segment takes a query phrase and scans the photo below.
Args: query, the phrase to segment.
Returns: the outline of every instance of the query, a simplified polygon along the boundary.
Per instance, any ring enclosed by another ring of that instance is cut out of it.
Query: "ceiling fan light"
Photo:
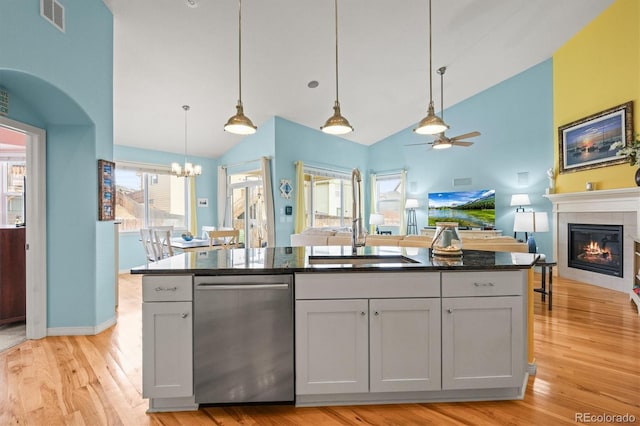
[[[334,114],[326,121],[325,125],[320,128],[325,133],[335,135],[340,135],[349,133],[353,131],[353,127],[349,123],[347,119],[341,115],[340,106],[338,101],[336,101],[334,107]]]
[[[442,119],[435,114],[432,100],[429,105],[428,111],[428,115],[420,121],[414,131],[416,134],[431,135],[441,133],[450,127],[442,120]]]
[[[437,140],[439,141],[435,141],[432,146],[433,149],[447,149],[452,147],[452,143],[445,141]]]
[[[237,113],[228,120],[224,127],[224,130],[230,133],[242,135],[246,135],[255,134],[257,127],[253,125],[252,121],[244,115],[242,102],[238,100],[238,104],[236,106]]]

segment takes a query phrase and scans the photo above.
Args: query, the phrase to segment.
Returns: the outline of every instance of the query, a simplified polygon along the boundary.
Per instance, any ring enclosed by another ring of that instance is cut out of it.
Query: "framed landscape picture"
[[[115,219],[115,201],[116,197],[115,192],[115,183],[114,179],[115,173],[115,163],[105,160],[98,160],[98,186],[99,198],[98,217],[100,221],[110,221]]]
[[[623,163],[627,161],[624,157],[616,155],[619,150],[633,141],[633,105],[631,101],[624,104],[611,108],[562,126],[558,127],[559,155],[559,173],[566,173]]]

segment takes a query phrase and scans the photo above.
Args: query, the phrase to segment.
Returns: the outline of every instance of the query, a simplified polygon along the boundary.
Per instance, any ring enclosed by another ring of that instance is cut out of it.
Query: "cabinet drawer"
[[[146,275],[142,277],[143,300],[145,302],[180,301],[192,301],[192,275],[168,275],[156,276]]]
[[[511,271],[471,272],[442,272],[442,297],[486,296],[522,295],[527,272],[523,271]]]
[[[323,273],[295,274],[295,289],[296,299],[333,299],[380,298],[440,297],[440,272],[392,272],[390,273]]]

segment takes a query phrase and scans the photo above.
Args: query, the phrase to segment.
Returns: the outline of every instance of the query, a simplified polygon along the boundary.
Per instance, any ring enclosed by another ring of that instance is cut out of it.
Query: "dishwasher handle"
[[[204,283],[196,285],[196,290],[251,290],[284,289],[289,289],[289,284],[285,283],[281,284],[247,284],[229,285],[225,285],[209,284]]]

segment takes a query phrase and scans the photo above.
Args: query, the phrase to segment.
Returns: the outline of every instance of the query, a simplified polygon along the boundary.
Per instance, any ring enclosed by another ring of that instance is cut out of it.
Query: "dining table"
[[[174,237],[176,238],[171,238],[170,242],[172,249],[177,249],[185,252],[192,251],[201,251],[209,249],[216,249],[216,244],[210,247],[209,239],[195,238],[189,241],[187,241],[180,237]]]

